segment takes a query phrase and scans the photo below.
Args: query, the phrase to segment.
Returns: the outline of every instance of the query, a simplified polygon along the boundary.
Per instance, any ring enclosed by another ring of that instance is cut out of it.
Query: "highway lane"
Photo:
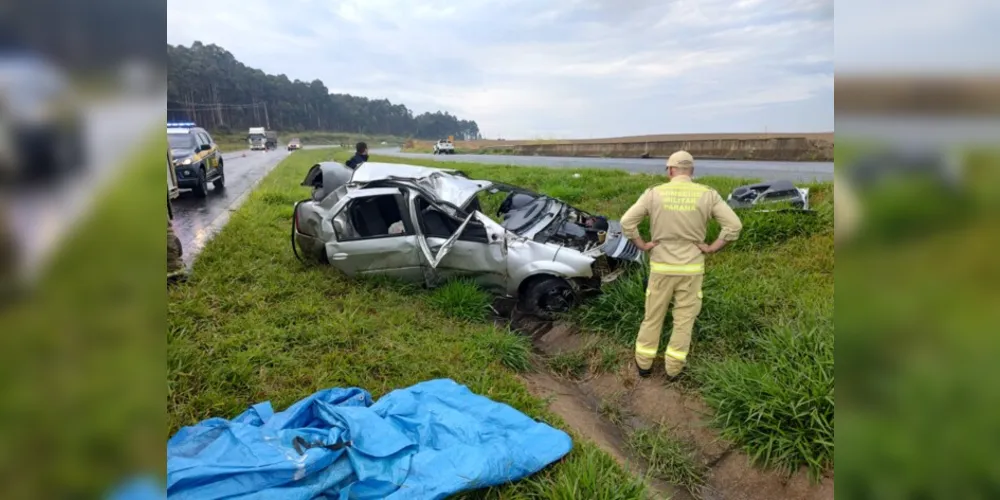
[[[527,166],[536,166],[571,169],[576,168],[601,168],[620,169],[635,173],[662,174],[665,168],[665,159],[609,158],[526,156],[466,154],[444,155],[437,155],[401,152],[398,148],[381,148],[372,150],[373,154],[385,155],[405,158],[426,159],[446,161]],[[749,178],[757,178],[767,181],[785,179],[795,182],[832,181],[834,168],[832,162],[799,162],[716,160],[696,159],[696,176],[719,176]]]
[[[228,221],[230,213],[238,208],[261,179],[290,154],[285,148],[279,148],[268,152],[256,151],[231,152],[223,154],[223,162],[226,179],[225,189],[219,192],[211,185],[207,198],[198,198],[189,192],[182,192],[180,197],[172,201],[174,230],[182,244],[184,261],[190,265],[206,244]]]

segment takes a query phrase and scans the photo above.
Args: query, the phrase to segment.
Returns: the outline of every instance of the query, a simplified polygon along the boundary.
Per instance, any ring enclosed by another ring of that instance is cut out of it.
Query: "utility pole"
[[[215,103],[216,115],[217,126],[224,126],[225,124],[223,119],[222,108],[221,104],[219,101],[217,85],[214,81],[212,85],[213,99]]]
[[[265,122],[267,130],[271,129],[268,116],[267,105],[266,101],[264,102],[263,102],[265,118]]]

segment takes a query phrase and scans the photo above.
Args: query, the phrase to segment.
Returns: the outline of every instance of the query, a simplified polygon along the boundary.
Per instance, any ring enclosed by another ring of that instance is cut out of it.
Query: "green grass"
[[[833,325],[786,324],[751,337],[753,356],[745,359],[734,357],[699,367],[699,380],[704,384],[701,388],[707,402],[716,409],[713,419],[725,438],[742,444],[755,462],[779,466],[791,473],[805,461],[814,476],[829,469],[833,462],[834,438],[834,344],[832,335],[827,333]]]
[[[673,436],[669,429],[661,425],[655,427],[635,430],[628,437],[628,446],[648,463],[648,474],[686,489],[697,497],[705,483],[707,468],[698,463],[692,447]]]
[[[573,378],[580,378],[586,374],[589,367],[587,352],[581,350],[574,350],[552,356],[548,361],[548,367],[557,374]]]
[[[429,296],[429,303],[437,309],[454,318],[475,322],[484,321],[489,313],[492,298],[489,293],[481,289],[470,279],[462,279],[449,282],[433,290]]]
[[[269,400],[280,409],[320,389],[331,387],[362,387],[378,398],[392,390],[434,378],[447,377],[470,387],[474,392],[511,405],[531,416],[561,425],[545,408],[544,402],[530,395],[515,374],[530,367],[530,341],[486,323],[452,317],[457,302],[459,311],[474,311],[464,299],[442,298],[412,286],[387,286],[380,281],[352,281],[327,266],[304,266],[292,255],[288,235],[293,202],[308,195],[299,184],[310,166],[329,157],[330,150],[305,150],[289,157],[271,173],[197,259],[189,282],[168,291],[167,342],[167,433],[209,417],[233,417],[255,402]],[[598,449],[577,439],[573,452],[562,461],[531,478],[509,486],[473,493],[465,497],[512,498],[644,498],[644,486]],[[469,292],[465,285],[455,285],[455,290]],[[436,296],[444,308],[432,306]]]
[[[591,443],[578,441],[575,445],[574,450],[557,468],[546,469],[527,481],[523,481],[500,488],[492,488],[457,497],[459,498],[512,499],[576,500],[581,499],[608,500],[623,500],[645,498],[651,497],[642,479],[621,468],[615,460]]]

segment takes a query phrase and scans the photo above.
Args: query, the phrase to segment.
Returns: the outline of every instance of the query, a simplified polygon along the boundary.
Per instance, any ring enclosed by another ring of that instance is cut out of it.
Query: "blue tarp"
[[[567,454],[573,446],[568,434],[534,420],[511,407],[472,393],[469,389],[451,380],[439,378],[389,393],[373,404],[369,393],[359,388],[322,390],[275,414],[269,402],[257,404],[232,420],[213,418],[182,429],[167,442],[167,490],[169,497],[200,499],[239,497],[263,499],[306,499],[320,497],[347,499],[436,499],[467,490],[501,484],[527,477]]]

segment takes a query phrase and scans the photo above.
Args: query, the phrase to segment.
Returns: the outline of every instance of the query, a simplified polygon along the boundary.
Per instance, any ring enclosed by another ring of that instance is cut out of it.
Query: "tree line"
[[[248,127],[270,125],[271,129],[297,132],[310,130],[435,139],[451,136],[467,140],[481,138],[477,122],[470,120],[462,120],[446,112],[424,113],[416,116],[405,105],[392,103],[385,99],[372,99],[344,94],[332,94],[319,79],[308,82],[290,80],[284,75],[269,75],[258,69],[247,67],[226,50],[216,45],[194,42],[191,47],[168,45],[168,89],[167,104],[169,121],[194,121],[207,128],[223,133],[245,131]]]

